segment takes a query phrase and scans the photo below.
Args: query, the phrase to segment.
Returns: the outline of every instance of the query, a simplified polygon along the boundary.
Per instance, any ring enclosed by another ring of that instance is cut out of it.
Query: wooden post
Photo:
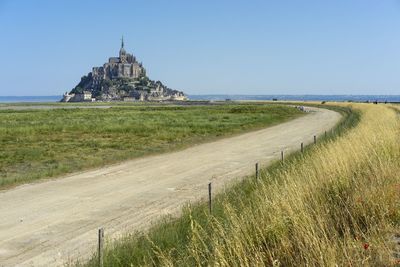
[[[104,237],[104,228],[100,228],[98,231],[98,255],[99,267],[103,267],[103,255]]]
[[[315,134],[314,136],[314,144],[318,143],[317,142],[317,139]]]
[[[259,164],[258,161],[255,165],[256,176],[256,180],[260,179],[259,178]]]
[[[284,151],[281,151],[281,160],[283,163],[284,159]]]
[[[325,131],[325,140],[327,137],[327,131]]]
[[[211,194],[212,196],[211,189],[211,181],[208,185],[209,202],[209,211],[211,215],[212,209],[212,201]]]
[[[301,146],[301,153],[304,153],[304,146],[302,141]]]

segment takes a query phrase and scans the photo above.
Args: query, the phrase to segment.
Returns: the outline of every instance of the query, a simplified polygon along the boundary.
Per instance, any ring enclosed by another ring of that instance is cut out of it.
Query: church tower
[[[121,47],[119,52],[119,56],[121,63],[126,63],[126,52],[124,48],[124,42],[123,37],[122,35],[121,43]]]

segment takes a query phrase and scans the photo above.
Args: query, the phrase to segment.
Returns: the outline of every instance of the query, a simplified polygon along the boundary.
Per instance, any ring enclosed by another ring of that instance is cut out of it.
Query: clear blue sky
[[[56,1],[0,0],[0,79],[0,95],[58,95],[74,87],[82,75],[87,74],[93,66],[101,66],[111,56],[116,56],[120,46],[120,37],[124,35],[126,51],[133,53],[145,66],[150,78],[162,81],[171,88],[183,90],[189,94],[394,94],[400,94],[400,0],[341,0],[329,1],[317,0],[203,1],[142,1],[82,1],[74,0]]]

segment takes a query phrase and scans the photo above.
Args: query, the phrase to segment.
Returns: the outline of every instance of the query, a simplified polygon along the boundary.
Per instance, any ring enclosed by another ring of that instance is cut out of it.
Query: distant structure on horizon
[[[110,57],[108,61],[101,67],[93,67],[91,72],[87,75],[82,77],[78,85],[72,89],[70,93],[66,92],[63,96],[62,102],[102,101],[165,101],[172,100],[177,101],[188,100],[182,91],[173,90],[165,86],[159,81],[153,81],[148,78],[146,74],[146,70],[141,62],[138,62],[135,56],[126,52],[124,48],[124,41],[122,37],[121,46],[119,53],[119,57]]]
[[[111,79],[109,80],[120,78],[139,78],[146,75],[146,71],[141,62],[140,64],[133,55],[126,52],[124,48],[124,42],[122,37],[120,52],[119,50],[119,57],[110,57],[107,64],[106,62],[102,67],[93,67],[92,72],[93,79],[94,83],[100,83],[104,79]]]

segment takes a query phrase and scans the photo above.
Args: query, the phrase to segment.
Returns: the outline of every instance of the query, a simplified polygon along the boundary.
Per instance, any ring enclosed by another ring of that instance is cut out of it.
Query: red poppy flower
[[[363,246],[366,251],[369,247],[369,244],[368,243],[364,243],[364,246]]]

